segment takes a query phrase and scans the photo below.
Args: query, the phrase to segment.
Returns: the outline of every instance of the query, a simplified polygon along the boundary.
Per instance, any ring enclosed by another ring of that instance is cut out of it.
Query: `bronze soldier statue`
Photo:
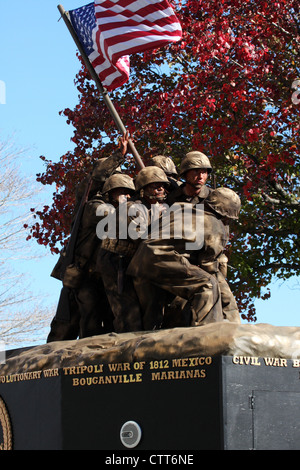
[[[199,265],[204,269],[212,273],[214,273],[218,281],[221,297],[222,310],[224,319],[236,323],[241,323],[240,315],[236,301],[226,280],[227,274],[227,265],[228,259],[224,252],[217,258],[216,263],[210,264],[204,261],[203,263],[200,261]],[[214,211],[226,227],[227,236],[226,237],[228,242],[229,234],[229,225],[230,221],[237,220],[241,205],[240,199],[238,195],[232,191],[226,188],[217,188],[207,197],[205,204],[213,211]],[[227,242],[225,242],[226,247]]]
[[[97,161],[91,174],[82,181],[76,191],[76,198],[70,239],[67,247],[61,254],[51,276],[61,280],[63,284],[56,313],[51,323],[47,342],[69,340],[103,333],[107,331],[112,331],[112,314],[100,275],[95,270],[95,262],[99,245],[99,240],[96,235],[96,226],[99,220],[96,214],[97,207],[104,203],[101,191],[105,182],[110,175],[121,172],[120,164],[123,162],[125,154],[123,149],[114,152],[110,157],[101,158]]]
[[[228,220],[237,219],[240,208],[240,199],[232,190],[225,188],[219,188],[218,190],[212,191],[204,203],[205,209],[204,213],[203,244],[196,250],[187,249],[187,242],[192,240],[192,236],[188,240],[184,233],[182,238],[172,238],[172,234],[174,234],[178,218],[170,219],[171,231],[171,237],[167,239],[161,238],[144,240],[140,245],[128,267],[127,273],[137,279],[144,279],[154,285],[186,300],[190,304],[192,316],[189,325],[200,325],[212,322],[219,322],[224,320],[219,283],[219,258],[223,253],[227,243],[229,234]],[[224,278],[222,278],[222,284],[226,285],[228,299],[230,295],[230,290]],[[177,203],[180,218],[180,211],[184,210],[184,203]],[[193,204],[192,208],[194,220],[197,209]]]
[[[172,205],[175,202],[189,202],[193,204],[198,204],[204,202],[209,196],[212,189],[206,185],[207,179],[212,173],[212,167],[209,158],[201,152],[197,151],[191,151],[185,155],[181,163],[180,170],[180,176],[185,182],[175,190],[170,193],[167,199],[168,204]],[[237,307],[227,283],[225,279],[227,275],[227,264],[228,260],[224,252],[219,259],[219,271],[218,280],[220,284],[221,295],[221,299],[224,317],[231,321],[240,322],[240,316]],[[171,326],[183,326],[187,324],[184,320],[184,314],[188,315],[187,305],[185,300],[176,297],[166,310],[165,321],[166,327]],[[180,320],[176,322],[176,311]]]
[[[184,180],[184,183],[178,186],[178,188],[168,194],[167,202],[170,206],[175,202],[189,202],[194,204],[198,204],[204,201],[204,200],[208,195],[211,189],[205,184],[212,171],[212,167],[208,157],[200,151],[193,151],[186,154],[182,160],[179,173],[179,177]]]
[[[114,325],[115,331],[119,333],[129,331],[139,331],[143,329],[142,316],[142,307],[137,296],[131,277],[126,275],[127,267],[136,250],[141,238],[148,229],[150,221],[151,208],[155,206],[156,208],[165,200],[166,194],[165,186],[170,184],[164,172],[161,168],[152,167],[146,167],[139,172],[135,180],[135,188],[138,193],[136,197],[126,203],[126,206],[120,205],[116,211],[117,233],[120,234],[120,224],[126,232],[124,237],[107,238],[102,241],[102,245],[99,257],[99,264],[102,277],[114,316]],[[139,218],[135,217],[139,212]]]
[[[177,169],[175,164],[171,157],[161,155],[157,155],[153,157],[152,157],[150,161],[148,162],[147,166],[156,166],[160,168],[164,171],[168,178],[170,184],[169,191],[171,191],[177,188],[180,183],[179,182],[179,177]]]
[[[192,204],[201,204],[209,194],[212,189],[205,184],[212,172],[212,167],[209,159],[206,155],[199,151],[191,151],[184,156],[180,165],[179,176],[184,183],[177,183],[177,187],[173,186],[167,198],[167,203],[171,206],[176,202],[188,202]],[[186,300],[177,296],[167,304],[164,309],[164,315],[162,327],[167,328],[182,326],[188,326],[191,313]]]

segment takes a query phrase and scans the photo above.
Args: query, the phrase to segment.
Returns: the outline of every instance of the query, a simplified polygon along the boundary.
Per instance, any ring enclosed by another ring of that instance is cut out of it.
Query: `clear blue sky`
[[[47,159],[58,161],[62,155],[72,148],[71,138],[74,130],[66,124],[65,118],[59,116],[59,112],[67,107],[73,108],[78,102],[77,90],[74,84],[74,79],[80,65],[76,57],[76,47],[63,21],[59,21],[58,0],[17,0],[10,2],[2,0],[0,6],[0,36],[1,40],[0,59],[0,83],[4,81],[6,88],[6,104],[0,104],[0,139],[5,140],[11,136],[18,148],[27,148],[21,170],[34,175],[45,170],[38,156],[45,155]],[[300,302],[300,279],[293,278],[284,284],[280,280],[272,284],[272,296],[270,300],[256,302],[258,322],[286,326],[300,326],[299,306]],[[50,304],[56,304],[61,287],[60,283],[49,276],[57,258],[50,255],[44,247],[40,247],[34,242],[33,250],[40,256],[37,260],[22,265],[22,269],[30,274],[32,281],[32,290],[46,296]],[[77,0],[62,0],[62,4],[66,10],[73,9],[88,3]],[[43,201],[51,204],[53,190],[49,188],[43,193]]]

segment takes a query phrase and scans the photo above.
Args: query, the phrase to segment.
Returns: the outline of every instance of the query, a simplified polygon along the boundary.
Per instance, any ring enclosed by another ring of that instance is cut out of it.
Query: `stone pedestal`
[[[248,342],[243,338],[234,351],[222,342],[223,353],[216,353],[207,343],[208,335],[218,334],[216,328],[210,328],[179,329],[157,334],[110,335],[60,344],[47,345],[11,354],[0,370],[0,444],[2,448],[18,450],[81,450],[128,451],[130,455],[141,450],[182,452],[216,449],[232,450],[247,449],[264,449],[269,450],[300,449],[300,361],[295,348],[299,346],[299,329],[286,330],[295,347],[290,358],[283,357],[278,348],[283,342],[277,329],[273,346],[264,356],[256,355],[257,349],[248,346],[260,343],[258,336],[254,341],[257,328],[252,330],[252,343],[249,328],[242,330],[248,332]],[[198,337],[206,334],[206,355]],[[247,344],[248,350],[241,350],[241,344]],[[184,335],[190,340],[183,346]],[[146,340],[148,348],[141,346]],[[210,345],[217,340],[211,338]]]

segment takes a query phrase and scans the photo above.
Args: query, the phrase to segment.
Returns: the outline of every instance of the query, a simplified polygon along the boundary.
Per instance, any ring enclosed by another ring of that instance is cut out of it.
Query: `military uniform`
[[[133,331],[142,331],[141,312],[140,306],[133,284],[132,279],[126,275],[126,269],[136,249],[136,242],[130,239],[106,238],[103,239],[97,262],[98,269],[101,274],[106,292],[113,314],[114,318],[113,322],[114,326],[114,330],[118,333]],[[116,211],[116,221],[119,221],[119,207]],[[126,208],[130,207],[130,203],[125,202]],[[117,223],[117,234],[119,227]]]
[[[140,305],[132,283],[132,279],[125,275],[127,266],[136,248],[135,242],[129,238],[125,239],[121,239],[117,238],[120,229],[119,225],[121,214],[125,214],[126,220],[120,221],[127,227],[131,219],[127,219],[127,210],[133,202],[123,202],[117,206],[115,213],[116,233],[115,239],[108,236],[102,240],[101,248],[97,258],[97,269],[101,274],[106,292],[113,314],[113,320],[114,330],[118,333],[132,331],[138,331],[142,330]],[[113,185],[108,181],[104,193],[109,192],[126,183],[115,178],[116,181],[112,181]],[[131,192],[136,190],[131,180],[130,187]],[[124,177],[130,178],[125,175],[121,175]]]
[[[222,268],[213,273],[218,280],[221,294],[221,300],[224,318],[230,321],[240,323],[240,317],[237,305],[226,279],[227,271],[227,257],[223,254],[219,256],[218,266]],[[192,204],[201,204],[210,196],[212,189],[205,185],[202,186],[200,192],[194,196],[187,196],[185,190],[185,183],[169,194],[167,201],[170,206],[176,202],[189,202]],[[186,154],[182,161],[180,169],[180,176],[184,179],[188,170],[200,168],[205,169],[210,173],[213,171],[209,160],[207,156],[201,152],[193,151]],[[177,311],[181,302],[177,298]],[[185,302],[182,302],[183,308],[187,309]],[[205,265],[202,269],[206,269]]]
[[[175,294],[170,290],[164,289],[158,285],[150,282],[147,276],[134,276],[133,282],[142,308],[144,329],[149,330],[161,328],[168,328],[182,326],[189,326],[191,319],[191,312],[186,300]],[[177,183],[178,173],[176,167],[170,158],[158,155],[152,159],[149,165],[161,168],[167,176],[169,182],[168,193],[165,202],[168,206],[172,206],[176,202],[187,202],[197,204],[203,202],[210,192],[210,189],[206,186],[202,187],[200,194],[193,198],[186,195],[184,191],[184,184],[181,185]],[[180,177],[191,167],[184,161],[180,169]],[[197,154],[196,164],[199,165],[199,155]],[[205,164],[209,167],[209,162],[205,160]],[[151,262],[148,267],[151,269]],[[203,164],[203,158],[200,163]]]
[[[240,315],[236,301],[230,288],[226,280],[227,274],[227,265],[228,259],[223,252],[218,258],[216,268],[214,273],[218,281],[221,295],[221,301],[223,316],[228,321],[236,323],[241,323]],[[216,212],[216,214],[222,217],[227,217],[230,219],[237,220],[240,209],[240,200],[238,196],[230,190],[226,188],[218,188],[207,198],[206,202],[212,210]],[[227,225],[228,235],[229,237],[229,228]]]
[[[156,286],[165,290],[174,295],[189,301],[193,317],[190,323],[196,325],[205,323],[211,321],[220,321],[222,317],[220,302],[220,296],[218,286],[216,279],[197,265],[190,261],[191,254],[195,257],[195,253],[189,253],[184,246],[188,239],[171,239],[156,239],[143,241],[140,245],[128,268],[128,274],[135,277],[146,279]],[[171,223],[171,231],[176,223],[176,218]],[[219,247],[217,246],[214,251],[218,251]]]
[[[189,309],[189,305],[186,300],[178,296],[170,300],[164,308],[164,316],[162,324],[162,328],[170,328],[190,325],[191,313]],[[177,187],[172,186],[172,189],[168,195],[166,202],[170,206],[177,202],[184,202],[194,204],[202,204],[211,192],[211,188],[210,188],[204,184],[196,195],[190,196],[185,192],[186,183],[184,182],[175,186]],[[183,179],[185,178],[185,174],[188,170],[198,168],[205,168],[209,173],[213,170],[207,156],[197,151],[195,152],[189,152],[183,159],[180,168],[179,176]]]
[[[53,271],[51,276],[63,281],[63,285],[56,314],[51,323],[47,342],[67,340],[104,333],[112,330],[112,314],[100,275],[95,270],[95,258],[100,242],[96,235],[96,225],[99,220],[96,216],[96,210],[99,204],[103,204],[104,202],[99,191],[108,177],[114,173],[121,171],[120,164],[125,158],[118,150],[109,157],[102,158],[96,162],[91,175],[82,180],[76,190],[76,198],[72,224],[73,229],[80,206],[84,203],[84,207],[79,226],[78,233],[76,237],[75,252],[71,265],[64,267],[63,262],[66,252],[62,253],[58,262]]]
[[[169,206],[173,205],[176,202],[187,202],[193,204],[200,204],[204,202],[204,201],[208,196],[212,190],[212,189],[205,185],[203,185],[200,191],[200,193],[194,196],[187,196],[185,192],[184,191],[185,183],[182,184],[168,194],[166,202],[167,202]]]
[[[143,197],[143,192],[145,187],[152,182],[162,182],[165,184],[169,184],[166,176],[162,170],[158,168],[144,168],[138,173],[135,183],[136,190],[139,194],[134,198],[126,203],[126,208],[124,211],[124,206],[120,206],[116,211],[117,235],[121,226],[126,229],[126,238],[122,239],[118,238],[107,238],[102,241],[102,246],[99,257],[99,266],[108,297],[114,314],[114,326],[116,332],[135,331],[139,331],[144,329],[143,316],[143,308],[132,278],[126,274],[127,268],[140,242],[143,231],[147,232],[149,227],[151,210],[152,204]],[[132,209],[132,215],[128,214]],[[138,218],[134,217],[139,214]]]
[[[192,235],[189,239],[184,236],[180,239],[173,238],[165,239],[146,240],[141,243],[128,268],[128,274],[135,277],[146,279],[154,285],[188,301],[191,307],[192,317],[191,325],[197,325],[224,320],[223,314],[219,284],[216,274],[219,270],[218,259],[222,255],[228,239],[228,227],[222,221],[221,216],[215,213],[211,206],[213,205],[211,199],[211,205],[207,205],[204,215],[204,243],[202,249],[189,251],[186,247],[186,243],[192,241]],[[175,214],[171,224],[170,234],[174,233],[177,223]],[[218,197],[223,197],[222,191],[219,191]],[[192,213],[195,217],[195,207]],[[190,230],[191,235],[194,230]]]
[[[94,173],[94,178],[98,183],[103,182],[101,193],[97,193],[93,198],[86,203],[81,222],[81,226],[75,250],[75,259],[74,263],[82,272],[82,280],[79,288],[75,289],[75,296],[80,314],[80,325],[81,337],[101,334],[114,331],[113,322],[113,315],[101,274],[97,266],[98,255],[101,248],[101,242],[97,235],[96,228],[99,221],[105,214],[105,207],[108,207],[106,214],[111,210],[111,206],[107,206],[104,200],[107,193],[116,187],[116,180],[119,186],[129,187],[131,191],[135,188],[130,177],[121,173],[118,164],[122,157],[118,151],[95,168]],[[104,208],[100,216],[97,215],[97,210],[101,204]],[[107,178],[112,169],[111,164],[113,163],[113,173]],[[109,174],[107,171],[107,166],[109,162],[108,170]]]
[[[101,276],[96,269],[97,256],[101,246],[101,242],[98,238],[96,232],[96,226],[100,219],[96,214],[99,205],[106,205],[101,194],[97,194],[86,204],[82,218],[80,231],[78,237],[75,252],[74,264],[79,268],[80,286],[74,289],[74,294],[80,315],[80,337],[84,337],[101,334],[113,331],[112,314]]]
[[[105,204],[101,195],[97,193],[93,198],[86,203],[84,209],[76,242],[74,258],[73,263],[66,268],[63,279],[63,286],[62,295],[69,296],[65,300],[65,310],[62,305],[60,310],[64,310],[61,315],[56,315],[51,323],[50,332],[48,336],[47,342],[80,338],[101,334],[113,331],[112,318],[112,314],[111,310],[100,274],[96,270],[96,264],[97,254],[100,248],[101,243],[96,234],[96,227],[99,219],[96,215],[96,211],[99,205]]]

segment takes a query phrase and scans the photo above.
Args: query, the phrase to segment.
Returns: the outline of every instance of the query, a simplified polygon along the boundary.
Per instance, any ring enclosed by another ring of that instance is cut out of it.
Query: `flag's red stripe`
[[[158,41],[154,41],[149,44],[140,44],[136,46],[131,47],[131,48],[126,50],[126,54],[130,55],[135,53],[144,52],[150,49],[156,49],[160,47],[169,43],[167,40],[162,43],[159,39]],[[119,53],[115,53],[112,57],[112,62],[120,57],[125,55],[123,51]]]
[[[122,40],[120,43],[118,36],[113,37],[105,39],[105,49],[108,54],[108,48],[113,47],[119,44],[123,46],[121,50],[123,55],[128,55],[132,53],[132,46],[126,45],[127,42],[136,39],[145,39],[146,43],[147,43],[147,47],[152,48],[153,40],[150,41],[146,39],[150,36],[160,36],[160,39],[156,39],[155,42],[161,42],[161,45],[172,41],[172,37],[178,37],[178,31],[172,32],[167,35],[156,31],[152,31],[150,32],[135,32],[124,34],[122,36]]]
[[[137,4],[136,0],[118,0],[117,5],[118,5],[123,8],[121,9],[127,9],[128,7],[128,10],[132,11],[132,5]],[[97,6],[97,2],[102,7],[105,9],[109,9],[116,6],[116,3],[109,0],[104,0],[106,1],[96,2],[96,6]],[[162,0],[159,2],[152,3],[148,2],[152,9],[152,12],[156,5],[164,4],[164,8],[171,7],[167,0]]]
[[[160,3],[155,4],[150,4],[140,9],[135,11],[127,10],[122,11],[122,17],[126,18],[130,18],[136,15],[142,18],[147,18],[145,17],[150,16],[159,11],[164,11],[169,15],[164,17],[166,18],[175,14],[173,12],[166,4]],[[96,18],[106,18],[112,16],[117,16],[121,13],[119,13],[112,8],[101,9],[105,7],[102,5],[97,10],[97,4],[95,12]]]
[[[114,88],[117,83],[119,87],[127,81],[129,77],[129,73],[122,69],[119,69],[113,66],[110,67],[104,70],[99,73],[99,77],[101,81],[106,87],[109,91]],[[109,80],[109,86],[106,82],[107,79],[109,79],[110,75],[114,74],[117,70],[119,75],[119,76],[115,77],[113,81]],[[94,61],[92,64],[95,69],[97,64]]]
[[[100,79],[105,87],[110,91],[123,84],[129,79],[129,69],[117,62],[121,57],[151,49],[155,49],[171,42],[177,41],[181,36],[181,27],[174,13],[167,0],[163,0],[157,3],[151,3],[151,0],[145,1],[143,7],[135,11],[131,11],[130,8],[136,8],[139,4],[134,0],[118,0],[116,3],[109,0],[99,1],[98,4],[101,8],[97,8],[97,0],[95,4],[96,20],[98,27],[96,34],[96,42],[98,49],[98,56],[94,57],[92,64],[99,74]],[[164,10],[163,17],[157,19],[153,16],[151,22],[151,14],[157,15],[157,12],[162,12]],[[113,12],[110,8],[120,6],[120,13]],[[106,36],[111,30],[115,30],[113,37],[107,38]],[[164,30],[159,31],[156,27],[174,29],[171,31]],[[140,22],[134,19],[135,15],[142,17]],[[137,29],[144,26],[149,29],[145,31]],[[113,75],[117,72],[118,76],[113,79]],[[121,14],[122,21],[117,21]],[[127,28],[125,34],[123,28]],[[145,16],[150,16],[147,20]],[[131,40],[134,44],[129,44]],[[153,39],[154,35],[157,39]]]
[[[101,23],[100,27],[102,32],[105,32],[114,29],[124,28],[125,27],[129,29],[132,28],[139,28],[140,24],[134,20],[129,19],[121,23],[117,21],[115,22],[112,21],[108,23]],[[159,30],[158,26],[162,28],[174,25],[174,29],[177,25],[176,17],[170,17],[156,20],[155,25],[153,22],[146,20],[143,21],[143,25],[150,28]],[[168,34],[168,31],[165,32]],[[119,39],[122,41],[122,38]]]

